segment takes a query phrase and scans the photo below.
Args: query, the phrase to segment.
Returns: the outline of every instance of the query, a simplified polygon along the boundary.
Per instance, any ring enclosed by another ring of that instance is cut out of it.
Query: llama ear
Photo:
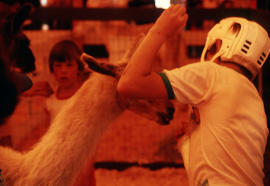
[[[23,5],[18,11],[15,15],[13,22],[13,33],[15,34],[20,31],[21,27],[22,29],[23,24],[27,18],[28,18],[30,14],[32,9],[32,5],[27,3],[28,4]]]
[[[120,77],[122,70],[123,72],[124,67],[121,66],[123,65],[114,65],[110,63],[106,62],[101,62],[97,60],[97,59],[92,56],[85,53],[84,52],[81,56],[81,59],[86,66],[92,70],[99,73],[107,75],[118,78],[119,77]]]
[[[117,64],[113,64],[104,62],[99,62],[97,59],[92,56],[85,53],[84,52],[81,56],[81,60],[85,63],[87,67],[94,71],[104,74],[112,76],[118,78],[120,77],[123,71],[126,66],[128,61],[135,51],[145,36],[146,35],[142,33],[137,36],[134,41],[129,48],[125,53],[121,60]]]
[[[28,3],[25,4],[17,10],[17,12],[10,14],[6,19],[6,24],[5,28],[8,35],[9,34],[14,35],[21,31],[21,29],[25,21],[29,16],[31,12],[32,8],[32,5]]]

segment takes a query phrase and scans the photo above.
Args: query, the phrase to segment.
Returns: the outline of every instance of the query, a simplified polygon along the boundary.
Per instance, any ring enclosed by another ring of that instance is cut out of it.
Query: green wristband
[[[168,78],[165,73],[161,72],[158,72],[158,73],[162,79],[164,83],[168,94],[168,98],[170,99],[174,99],[175,97],[173,90],[173,89]]]

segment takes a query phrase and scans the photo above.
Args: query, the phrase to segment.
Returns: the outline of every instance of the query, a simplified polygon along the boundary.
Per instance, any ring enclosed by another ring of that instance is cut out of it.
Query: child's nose
[[[65,66],[61,66],[60,70],[62,71],[60,72],[67,72],[67,67]]]

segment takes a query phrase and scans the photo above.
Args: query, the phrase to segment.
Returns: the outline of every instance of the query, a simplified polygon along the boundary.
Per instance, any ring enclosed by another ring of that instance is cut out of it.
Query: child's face
[[[72,86],[72,84],[76,83],[78,80],[79,73],[78,66],[77,62],[74,60],[68,60],[63,62],[55,61],[54,60],[53,69],[53,73],[56,79],[56,80],[59,84],[59,86]]]

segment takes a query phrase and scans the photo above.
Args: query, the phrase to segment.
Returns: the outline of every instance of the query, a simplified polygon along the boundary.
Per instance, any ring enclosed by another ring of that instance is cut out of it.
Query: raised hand
[[[188,16],[186,12],[186,8],[178,4],[176,5],[172,5],[167,9],[163,11],[163,12],[152,27],[152,31],[157,32],[158,32],[158,34],[167,38],[168,37],[177,33],[181,32],[185,26],[188,18]]]

